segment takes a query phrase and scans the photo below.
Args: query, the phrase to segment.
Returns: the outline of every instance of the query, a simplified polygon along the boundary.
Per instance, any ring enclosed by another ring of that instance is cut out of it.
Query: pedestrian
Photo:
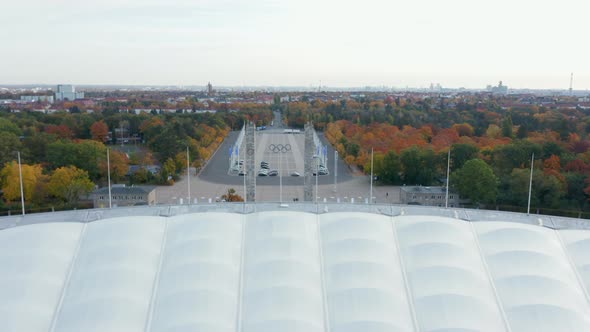
[[[386,197],[388,197],[388,192],[386,192]]]

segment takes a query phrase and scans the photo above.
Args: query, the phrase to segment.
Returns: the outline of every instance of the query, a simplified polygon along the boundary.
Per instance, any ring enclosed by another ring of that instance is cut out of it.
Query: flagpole
[[[109,205],[109,209],[112,208],[112,203],[111,186],[110,167],[110,149],[107,148],[107,156],[108,182],[108,187]]]
[[[529,185],[528,201],[527,208],[527,215],[531,214],[530,213],[530,206],[532,190],[533,169],[534,161],[534,153],[532,153],[531,162],[530,178]]]
[[[373,179],[374,175],[373,168],[373,146],[371,149],[371,173],[370,178],[371,176],[370,183],[370,195],[369,200],[371,205],[373,202]]]
[[[447,172],[446,187],[445,204],[445,208],[448,208],[449,189],[449,185],[450,167],[450,149],[449,147],[447,162]]]
[[[279,152],[279,172],[280,190],[280,203],[284,202],[283,201],[282,190],[282,173],[281,175],[282,169],[282,154],[283,153]]]
[[[190,177],[190,160],[189,149],[188,145],[186,149],[187,159],[187,173],[188,199],[188,203],[190,206],[191,202],[191,198]]]
[[[24,217],[25,213],[24,196],[23,180],[21,162],[20,153],[21,152],[17,151],[18,164],[19,168],[19,172],[20,188],[21,202],[22,214]]]

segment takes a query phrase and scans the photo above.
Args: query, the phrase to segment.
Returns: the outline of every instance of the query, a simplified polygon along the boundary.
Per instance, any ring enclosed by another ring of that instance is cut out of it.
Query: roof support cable
[[[511,332],[511,328],[505,311],[501,301],[491,273],[479,242],[479,238],[473,222],[467,222],[471,230],[474,241],[476,247],[484,270],[488,279],[490,286],[492,290],[505,327],[507,332]]]
[[[164,227],[160,248],[160,256],[158,262],[158,267],[154,278],[154,282],[152,288],[148,310],[148,314],[146,318],[146,322],[144,331],[149,332],[151,329],[155,307],[155,302],[157,298],[158,291],[160,278],[165,253],[167,238],[168,224],[170,217],[164,218]]]
[[[320,269],[321,283],[322,296],[323,304],[324,328],[325,332],[331,331],[330,326],[330,318],[328,304],[328,297],[326,287],[325,270],[324,272],[325,263],[324,265],[323,245],[321,235],[320,215],[317,212],[315,216],[316,217],[317,237],[317,242],[318,248]]]
[[[237,289],[238,287],[238,292],[236,314],[236,320],[235,324],[236,328],[235,331],[240,332],[242,329],[242,303],[243,295],[244,277],[245,245],[246,238],[247,220],[248,214],[244,213],[242,216],[242,232],[241,237],[240,256],[239,275]]]
[[[83,223],[80,233],[78,242],[74,251],[74,254],[70,263],[67,274],[61,292],[60,298],[54,312],[51,323],[50,327],[49,332],[53,332],[55,329],[59,315],[61,311],[66,291],[70,283],[71,278],[80,250],[83,241],[85,236],[88,223]]]
[[[419,326],[417,318],[415,309],[414,300],[410,287],[408,279],[404,261],[402,255],[401,249],[399,243],[399,239],[393,215],[390,218],[390,225],[391,225],[394,244],[397,252],[398,262],[402,275],[404,285],[406,292],[406,296],[408,303],[412,320],[413,330],[415,331],[419,331]]]

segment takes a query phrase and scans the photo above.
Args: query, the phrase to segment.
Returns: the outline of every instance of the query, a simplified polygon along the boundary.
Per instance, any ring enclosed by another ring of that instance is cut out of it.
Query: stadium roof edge
[[[104,219],[129,216],[154,216],[169,217],[186,214],[209,212],[224,212],[246,214],[267,211],[291,211],[321,214],[332,212],[361,212],[392,216],[438,216],[473,222],[498,221],[505,221],[540,226],[555,229],[590,229],[590,220],[555,216],[488,210],[432,207],[426,206],[404,205],[368,204],[293,203],[285,204],[267,202],[255,203],[223,203],[189,205],[161,205],[149,206],[121,207],[110,209],[96,209],[76,210],[18,215],[0,217],[0,230],[24,225],[57,222],[75,222],[86,223]]]

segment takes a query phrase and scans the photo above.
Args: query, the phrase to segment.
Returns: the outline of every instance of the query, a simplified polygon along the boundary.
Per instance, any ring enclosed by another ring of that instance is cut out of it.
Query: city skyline
[[[249,2],[204,0],[199,2],[180,0],[166,2],[133,0],[84,3],[68,0],[51,1],[27,0],[6,3],[0,16],[0,36],[8,50],[0,63],[0,84],[52,84],[63,82],[79,85],[201,85],[209,80],[218,86],[298,86],[361,87],[365,86],[410,87],[427,87],[432,83],[440,83],[443,87],[475,89],[497,84],[501,80],[511,88],[552,89],[568,90],[572,71],[574,90],[590,90],[590,64],[585,58],[590,46],[585,40],[585,17],[590,5],[580,0],[566,0],[559,3],[527,0],[516,3],[504,0],[486,4],[463,0],[441,3],[429,0],[401,3],[382,0],[366,0],[361,7],[357,2],[328,0],[317,3],[311,0],[293,1],[258,0]]]

